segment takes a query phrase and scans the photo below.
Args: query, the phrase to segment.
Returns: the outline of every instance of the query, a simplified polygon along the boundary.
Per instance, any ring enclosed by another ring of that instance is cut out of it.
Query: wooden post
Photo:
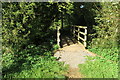
[[[60,49],[60,26],[58,26],[57,29],[57,44],[59,47]]]
[[[78,36],[77,39],[79,43],[79,26],[78,28]]]
[[[73,25],[73,37],[75,37],[75,27]]]
[[[87,42],[86,44],[87,38],[87,28],[85,28],[85,33],[84,38],[85,42],[84,40],[84,46],[87,47]]]

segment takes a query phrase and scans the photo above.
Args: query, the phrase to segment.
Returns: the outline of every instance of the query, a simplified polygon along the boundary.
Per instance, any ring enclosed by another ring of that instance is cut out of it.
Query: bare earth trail
[[[65,75],[68,76],[70,78],[83,78],[83,74],[82,76],[79,71],[78,64],[82,64],[85,63],[86,59],[87,60],[85,56],[96,56],[90,52],[86,50],[82,44],[75,43],[71,43],[74,42],[72,40],[70,41],[69,37],[67,40],[67,43],[69,43],[69,46],[64,43],[66,42],[63,42],[63,48],[62,48],[54,54],[54,56],[60,58],[59,61],[62,61],[66,63],[64,64],[69,64],[69,69],[68,74]]]

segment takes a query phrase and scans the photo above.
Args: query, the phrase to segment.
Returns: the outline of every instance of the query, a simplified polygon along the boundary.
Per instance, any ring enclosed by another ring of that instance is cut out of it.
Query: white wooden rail
[[[85,43],[83,43],[86,48],[87,44],[86,42],[87,40],[87,27],[85,26],[79,26],[73,25],[72,28],[72,32],[74,37],[78,37],[77,38],[79,44],[79,40],[81,40]],[[86,31],[82,32],[80,31],[80,29],[84,29]],[[84,38],[80,37],[80,34],[84,35]],[[77,26],[77,30],[76,28]],[[75,34],[76,33],[78,34]]]
[[[60,26],[57,26],[57,44],[59,47],[60,49]]]

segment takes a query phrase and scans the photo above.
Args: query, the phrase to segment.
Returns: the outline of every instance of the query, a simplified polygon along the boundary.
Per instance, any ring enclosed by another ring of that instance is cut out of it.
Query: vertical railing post
[[[85,33],[84,38],[85,42],[84,40],[84,46],[87,47],[87,42],[86,44],[87,38],[87,28],[85,28]]]
[[[78,36],[77,39],[79,43],[79,26],[78,28]]]
[[[77,37],[78,44],[80,39],[81,41],[82,39],[84,47],[87,47],[87,27],[83,26],[78,26],[79,27],[76,26],[71,26],[74,27],[72,29],[73,31],[72,32],[74,37]],[[85,30],[85,32],[80,31],[81,29],[81,28]],[[83,38],[79,35],[81,34],[85,36]],[[77,33],[75,36],[76,30],[75,31],[76,28],[76,27],[77,27]]]
[[[75,27],[73,25],[73,37],[75,37]]]
[[[60,49],[60,26],[57,26],[57,44],[59,47]]]

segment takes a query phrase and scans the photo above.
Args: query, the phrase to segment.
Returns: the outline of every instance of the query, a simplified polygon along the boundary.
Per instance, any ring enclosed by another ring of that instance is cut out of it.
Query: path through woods
[[[68,76],[70,78],[81,78],[84,76],[82,75],[81,75],[79,71],[78,64],[82,64],[85,63],[86,59],[87,60],[85,56],[96,56],[94,54],[85,49],[83,45],[82,44],[78,44],[74,38],[64,37],[66,38],[62,38],[62,42],[63,48],[62,48],[55,53],[54,56],[60,59],[58,60],[61,61],[65,62],[65,64],[69,64],[69,69],[68,74],[65,75]],[[72,40],[73,39],[75,40]]]

